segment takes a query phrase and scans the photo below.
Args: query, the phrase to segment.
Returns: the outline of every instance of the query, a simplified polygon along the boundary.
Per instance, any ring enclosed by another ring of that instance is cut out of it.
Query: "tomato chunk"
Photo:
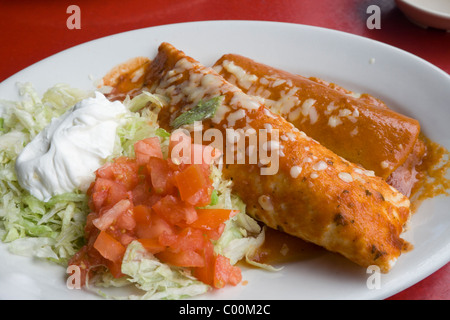
[[[118,228],[124,230],[128,230],[130,231],[134,229],[136,225],[136,222],[134,218],[134,210],[132,210],[132,205],[130,201],[130,208],[125,211],[122,214],[121,213],[117,219],[116,223]]]
[[[205,237],[202,231],[194,228],[187,227],[182,230],[175,236],[170,237],[164,236],[160,237],[160,241],[166,243],[172,250],[176,252],[183,251],[197,251],[201,249],[205,246],[205,241],[210,241],[205,239]]]
[[[106,260],[106,265],[110,273],[112,274],[114,278],[119,278],[125,275],[121,272],[121,261],[116,261]]]
[[[157,258],[164,262],[175,266],[184,267],[203,267],[205,264],[204,258],[198,253],[194,251],[190,250],[186,251],[174,252],[170,250],[166,250],[162,252],[155,255]]]
[[[124,157],[119,157],[110,165],[110,169],[112,172],[114,178],[113,180],[117,182],[122,184],[127,190],[131,190],[138,184],[139,180],[137,171],[138,166],[135,160]]]
[[[230,260],[222,255],[217,255],[215,260],[214,271],[214,282],[213,284],[215,288],[223,288],[226,284],[237,285],[242,279],[241,270],[237,267],[230,264]]]
[[[138,205],[134,207],[133,212],[134,218],[136,222],[136,224],[143,224],[147,225],[150,224],[151,210],[150,208],[144,205]]]
[[[96,240],[94,244],[94,247],[104,258],[114,262],[120,262],[126,250],[122,244],[107,233],[105,231],[101,231]]]
[[[121,200],[129,197],[127,189],[121,184],[112,180],[102,178],[98,178],[95,183],[94,187],[92,188],[92,192],[91,201],[92,199],[94,209],[97,211],[104,207],[112,206],[113,205]]]
[[[155,204],[152,209],[171,224],[183,226],[185,224],[189,224],[193,222],[197,219],[197,212],[193,206],[172,195],[167,195]]]
[[[193,164],[184,169],[184,170],[175,176],[175,180],[180,193],[181,199],[195,206],[205,206],[209,204],[211,200],[212,187],[212,183],[210,179],[206,176],[203,169],[200,165]]]
[[[135,230],[136,234],[139,238],[158,238],[165,233],[169,235],[172,235],[176,233],[174,226],[170,224],[161,217],[155,213],[151,213],[150,223],[142,223],[137,225]]]
[[[93,224],[100,230],[105,230],[115,222],[119,217],[121,215],[132,208],[132,203],[127,199],[123,199],[118,202],[111,208],[107,210],[99,217],[94,220],[93,219]]]
[[[134,147],[137,165],[142,165],[148,163],[149,159],[152,157],[163,159],[163,156],[159,139],[158,137],[154,137],[145,139],[135,142]]]
[[[210,241],[206,241],[205,245],[201,251],[201,254],[205,262],[204,266],[193,269],[193,275],[199,280],[208,285],[213,286],[214,280],[214,262],[215,264],[214,247]]]
[[[149,253],[155,254],[164,251],[166,248],[167,247],[159,243],[158,239],[152,238],[154,239],[138,239],[138,240]]]
[[[137,185],[131,192],[133,203],[135,206],[147,204],[149,198],[153,195],[151,191],[152,187],[151,188],[151,183],[146,181],[143,181]]]
[[[197,209],[198,219],[190,224],[191,227],[197,228],[205,230],[214,230],[218,228],[236,214],[239,212],[235,210],[223,209]]]
[[[118,234],[117,238],[121,244],[125,246],[126,247],[133,241],[137,239],[135,236],[129,233],[123,233],[119,235]]]
[[[148,162],[147,168],[150,173],[151,183],[154,190],[157,194],[175,194],[175,185],[173,181],[173,174],[166,160],[151,157]]]
[[[235,215],[238,211],[234,210],[222,209],[197,209],[198,219],[191,224],[190,226],[204,231],[207,236],[212,240],[218,240],[222,234],[225,228],[225,222]]]
[[[113,180],[114,178],[114,173],[112,168],[113,164],[111,163],[107,163],[96,171],[96,174],[98,178],[108,179],[109,180]]]

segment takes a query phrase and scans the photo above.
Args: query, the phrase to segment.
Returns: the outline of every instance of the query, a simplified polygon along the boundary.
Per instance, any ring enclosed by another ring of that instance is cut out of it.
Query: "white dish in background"
[[[425,28],[427,27],[431,27],[450,31],[450,1],[446,0],[396,0],[397,5],[411,21],[420,26]]]
[[[447,105],[450,100],[450,78],[448,74],[427,62],[411,54],[379,42],[345,33],[316,27],[283,23],[248,21],[210,21],[170,25],[136,30],[99,39],[71,48],[41,61],[21,71],[0,84],[0,98],[18,99],[16,82],[32,82],[40,94],[58,82],[64,82],[76,87],[88,89],[93,87],[91,77],[100,78],[116,65],[136,56],[154,57],[161,42],[167,41],[206,65],[211,65],[224,53],[238,53],[276,67],[307,76],[316,76],[341,85],[356,92],[366,92],[382,99],[393,109],[420,120],[423,132],[431,139],[450,149],[450,110]],[[424,202],[412,219],[410,230],[403,237],[415,246],[414,250],[401,256],[391,272],[381,276],[381,288],[368,290],[367,279],[371,274],[340,256],[325,252],[300,261],[286,264],[282,271],[270,272],[254,269],[244,269],[243,278],[249,284],[226,288],[198,297],[202,299],[380,299],[386,298],[416,283],[446,264],[450,259],[450,220],[448,214],[450,197],[438,197]],[[98,297],[83,290],[69,290],[66,286],[65,268],[50,263],[12,255],[8,252],[5,244],[0,244],[0,299],[94,299]]]

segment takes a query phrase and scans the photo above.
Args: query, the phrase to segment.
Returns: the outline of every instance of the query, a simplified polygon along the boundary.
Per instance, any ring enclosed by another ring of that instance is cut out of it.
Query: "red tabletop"
[[[278,1],[260,0],[121,0],[98,1],[78,0],[72,1],[30,0],[1,1],[0,6],[0,82],[24,68],[40,60],[60,51],[84,42],[120,32],[147,27],[181,22],[211,20],[261,20],[286,22],[318,26],[352,33],[390,44],[410,52],[430,62],[450,74],[450,32],[431,29],[423,29],[410,23],[396,6],[394,0],[282,0]],[[430,299],[450,299],[450,263],[449,263],[422,281],[388,299]],[[80,29],[68,29],[66,22],[70,15],[66,12],[68,7],[73,4],[78,5],[81,10]],[[377,5],[381,10],[380,29],[368,29],[366,22],[370,15],[365,12],[370,5]]]

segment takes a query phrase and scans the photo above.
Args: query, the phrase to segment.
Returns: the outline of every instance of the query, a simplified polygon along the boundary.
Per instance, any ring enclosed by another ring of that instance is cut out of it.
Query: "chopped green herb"
[[[211,200],[209,205],[211,205],[212,206],[217,204],[219,199],[218,194],[216,189],[215,188],[212,192],[211,196]]]
[[[191,124],[197,121],[201,121],[213,117],[218,107],[222,102],[224,96],[219,96],[211,99],[205,102],[201,100],[195,107],[179,116],[171,122],[171,126],[176,129],[184,125]]]

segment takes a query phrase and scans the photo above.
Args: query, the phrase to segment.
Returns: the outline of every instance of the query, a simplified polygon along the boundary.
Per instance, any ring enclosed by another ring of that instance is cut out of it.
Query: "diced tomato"
[[[136,222],[134,218],[134,210],[130,210],[132,209],[130,208],[118,216],[116,223],[117,227],[121,229],[128,230],[132,230],[136,227]],[[131,202],[130,203],[130,207],[132,207]]]
[[[156,238],[162,236],[160,235],[166,233],[169,234],[175,234],[176,232],[175,226],[174,226],[169,223],[164,219],[160,217],[156,214],[152,214],[152,217],[151,232],[148,233],[150,238],[155,237]]]
[[[215,264],[214,247],[210,241],[206,241],[201,251],[201,254],[205,262],[205,266],[196,268],[193,270],[193,274],[196,278],[204,283],[212,286],[214,281],[214,262]]]
[[[212,286],[216,288],[222,288],[227,284],[236,285],[242,280],[242,276],[240,268],[232,265],[231,264],[229,259],[221,255],[214,256],[214,250],[213,246],[211,242],[203,248],[203,256],[205,260],[205,267],[195,268],[194,271],[194,276],[201,281]]]
[[[145,204],[147,200],[151,195],[151,185],[145,180],[140,183],[131,191],[133,204],[136,206]]]
[[[93,224],[100,230],[105,230],[116,221],[119,217],[121,215],[132,209],[132,205],[131,201],[127,199],[123,199],[116,203],[114,206],[107,210],[100,216],[94,220],[93,219]]]
[[[155,256],[163,262],[176,266],[183,267],[203,267],[205,264],[204,258],[198,253],[194,251],[190,250],[186,251],[174,252],[170,250],[166,250],[157,254]]]
[[[106,206],[111,206],[123,199],[128,199],[129,195],[125,187],[120,187],[121,185],[120,183],[114,182],[109,186],[108,195],[106,201],[103,206],[108,207]]]
[[[126,189],[130,189],[138,183],[137,167],[136,160],[124,157],[119,157],[112,162],[105,165],[97,170],[96,173],[97,178],[105,179],[113,181],[118,182],[124,185]]]
[[[131,234],[127,232],[125,233],[121,233],[121,234],[117,236],[117,238],[121,244],[125,246],[125,247],[129,245],[132,241],[136,240],[137,238]]]
[[[164,197],[164,195],[156,194],[152,193],[146,200],[145,205],[150,206],[148,207],[153,207],[153,205],[154,205]]]
[[[211,230],[206,230],[205,233],[210,239],[215,241],[220,239],[218,238],[220,238],[222,234],[225,229],[225,224],[221,224],[218,228]]]
[[[176,234],[175,228],[161,217],[154,213],[151,214],[150,224],[138,224],[135,229],[135,232],[138,238],[159,238],[161,234],[167,233],[168,235]]]
[[[98,214],[95,212],[91,212],[87,215],[86,219],[85,232],[85,237],[88,238],[92,235],[91,234],[97,230],[93,223],[93,222],[97,217],[98,219]]]
[[[174,245],[178,240],[178,235],[174,232],[175,233],[162,232],[157,238],[160,244],[168,247]]]
[[[137,225],[142,224],[148,225],[150,224],[151,212],[151,208],[148,207],[144,205],[138,205],[134,207],[133,211],[133,215]]]
[[[129,197],[127,189],[121,184],[112,180],[102,178],[98,178],[96,181],[92,191],[93,192],[91,197],[94,205],[94,207],[97,211],[101,208],[111,206],[115,204],[121,200]]]
[[[202,231],[193,228],[187,227],[177,234],[177,235],[169,237],[166,235],[160,236],[160,242],[165,244],[171,248],[174,252],[185,251],[195,251],[200,250],[205,246],[205,241],[210,241],[205,239],[205,237]]]
[[[227,258],[221,255],[217,255],[214,266],[214,279],[213,286],[216,288],[223,288],[226,284],[237,285],[242,279],[241,269],[235,266],[231,265],[229,258]]]
[[[133,203],[136,206],[140,205],[144,205],[150,207],[151,207],[157,202],[165,196],[164,194],[157,194],[153,192],[152,193],[152,188],[151,188],[149,183],[145,182],[140,183],[137,187],[133,189],[132,193],[132,197]]]
[[[94,247],[104,258],[114,262],[120,262],[125,252],[125,248],[120,242],[115,239],[105,231],[101,231],[96,240],[94,244]]]
[[[135,142],[134,147],[137,165],[143,165],[147,163],[152,156],[158,158],[163,159],[163,156],[159,139],[158,137],[153,137],[145,139]]]
[[[225,222],[235,215],[238,211],[234,210],[222,209],[197,209],[198,219],[189,226],[199,229],[204,230],[205,232],[211,240],[218,240],[222,234],[225,228]]]
[[[150,173],[151,183],[154,190],[157,194],[174,194],[176,190],[175,185],[173,179],[173,174],[166,160],[161,159],[152,157],[148,160],[147,168]]]
[[[122,264],[120,260],[118,261],[116,261],[106,260],[106,263],[105,263],[109,271],[113,276],[115,278],[119,278],[123,276],[125,275],[121,272],[121,266]]]
[[[127,190],[131,190],[137,185],[139,181],[138,172],[138,166],[135,160],[129,158],[123,157],[119,157],[110,165],[110,169],[114,177],[114,181],[121,183]]]
[[[212,183],[210,179],[206,176],[204,171],[200,165],[193,164],[184,169],[184,170],[175,176],[175,180],[180,193],[181,199],[195,206],[205,206],[209,204],[211,200],[212,187]]]
[[[226,222],[237,211],[217,209],[195,209],[210,204],[213,187],[210,177],[210,165],[221,153],[211,147],[191,144],[191,137],[179,132],[171,137],[169,151],[183,158],[184,163],[178,158],[163,159],[159,138],[149,138],[135,143],[136,158],[121,157],[97,170],[96,181],[92,183],[88,191],[90,197],[89,206],[92,212],[88,215],[85,230],[87,244],[70,262],[84,267],[84,279],[89,269],[93,271],[95,266],[106,266],[114,277],[123,277],[121,270],[122,259],[128,245],[135,240],[140,241],[144,248],[163,262],[176,266],[191,268],[195,276],[201,281],[215,287],[220,288],[227,284],[237,284],[241,278],[240,269],[231,265],[227,258],[215,255],[212,240],[217,240],[223,232]]]
[[[153,238],[151,239],[138,239],[138,240],[149,253],[155,254],[164,251],[166,248],[166,246],[162,245],[158,240],[158,239]]]
[[[107,197],[108,199],[109,188],[102,188],[98,187],[100,183],[97,185],[97,182],[94,186],[93,190],[92,195],[90,198],[90,208],[93,210],[97,211],[101,209],[104,203],[106,203]],[[96,190],[95,186],[97,186],[98,190]],[[106,181],[111,181],[109,180],[103,179]]]
[[[130,231],[131,230],[122,229],[118,227],[115,224],[108,228],[106,232],[115,239],[121,243],[125,247],[134,240],[138,239],[135,235],[134,230]]]
[[[224,209],[197,209],[198,219],[189,225],[192,227],[204,230],[213,230],[219,228],[221,224],[225,223],[239,211],[234,210]]]
[[[162,217],[168,222],[172,224],[177,225],[184,226],[185,224],[189,224],[193,222],[197,219],[197,213],[194,206],[184,202],[180,199],[176,197],[171,195],[167,195],[151,207],[156,213]]]
[[[108,163],[103,166],[99,168],[96,172],[96,174],[97,178],[101,178],[111,180],[115,179],[114,178],[114,174],[112,168],[113,164],[112,163]]]

